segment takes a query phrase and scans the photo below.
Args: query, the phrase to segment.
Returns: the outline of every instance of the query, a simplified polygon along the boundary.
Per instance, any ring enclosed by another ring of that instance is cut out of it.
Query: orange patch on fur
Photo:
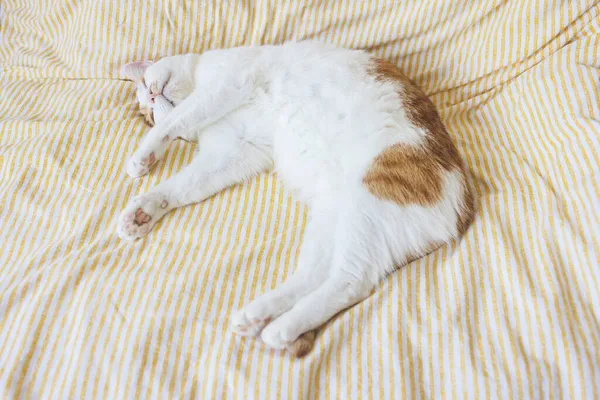
[[[397,84],[399,98],[411,123],[427,132],[422,146],[411,146],[400,143],[390,146],[377,156],[363,178],[363,182],[375,196],[404,205],[408,204],[433,205],[443,198],[442,179],[446,171],[458,171],[462,177],[464,190],[463,209],[459,214],[457,230],[462,235],[473,219],[473,197],[466,183],[464,168],[461,158],[445,128],[434,105],[422,90],[393,64],[380,60],[374,60],[371,72],[377,81]]]
[[[467,230],[472,223],[475,217],[475,213],[474,198],[472,192],[467,188],[466,188],[463,200],[462,212],[458,214],[457,229],[458,235],[460,236],[464,235]],[[464,178],[464,171],[463,176]]]
[[[441,168],[437,165],[433,164],[425,151],[413,149],[407,146],[399,144],[389,147],[376,158],[364,177],[363,181],[371,192],[377,197],[401,204],[410,204],[431,205],[441,200],[442,192]]]

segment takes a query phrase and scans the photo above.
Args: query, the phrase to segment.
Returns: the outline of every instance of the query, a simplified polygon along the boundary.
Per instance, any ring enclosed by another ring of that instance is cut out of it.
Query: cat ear
[[[146,70],[149,66],[154,63],[150,61],[137,61],[139,62],[134,62],[124,65],[121,69],[121,73],[131,80],[137,83],[141,84],[143,81],[143,77]]]

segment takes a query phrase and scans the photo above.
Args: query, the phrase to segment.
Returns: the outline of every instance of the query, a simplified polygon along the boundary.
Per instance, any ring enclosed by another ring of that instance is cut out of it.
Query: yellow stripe
[[[32,331],[39,336],[40,332],[39,331],[42,321],[39,320],[39,318],[36,318],[38,322],[37,324],[37,328]],[[42,171],[48,169],[46,166],[48,161],[47,157],[43,157],[42,160],[43,166]],[[27,239],[28,238],[27,234],[29,234],[27,232],[32,230],[25,230],[22,232],[23,236]],[[21,258],[20,257],[24,248],[22,246],[17,254],[17,257]],[[41,199],[36,194],[34,197],[34,201],[41,201]],[[21,378],[16,384],[20,386],[23,382]],[[44,261],[44,256],[48,254],[46,253],[40,260],[41,263],[45,262]],[[27,352],[27,357],[32,357],[33,353],[29,352],[28,354]],[[10,346],[10,344],[9,343],[9,348],[16,350],[15,346]],[[10,302],[12,302],[12,296],[9,302],[9,308],[11,307]],[[42,149],[46,146],[38,146]],[[34,228],[34,225],[32,223],[31,228]],[[19,326],[16,330],[20,330]],[[21,277],[26,279],[26,276]],[[40,195],[41,191],[37,193]],[[12,380],[10,377],[8,381]],[[68,102],[67,105],[71,105]],[[26,265],[28,264],[24,264],[24,266]],[[13,319],[13,323],[15,322]],[[15,294],[16,292],[12,293]],[[36,99],[36,97],[33,98]],[[73,243],[72,240],[71,243]],[[33,306],[33,304],[30,305]],[[45,142],[40,142],[43,143]],[[26,271],[25,269],[24,272]],[[52,285],[47,285],[50,286]],[[34,324],[33,322],[32,325]]]

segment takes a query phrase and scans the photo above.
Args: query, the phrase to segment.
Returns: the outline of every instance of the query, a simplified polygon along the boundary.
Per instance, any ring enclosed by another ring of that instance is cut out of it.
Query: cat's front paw
[[[154,193],[149,193],[135,198],[131,200],[119,217],[117,227],[117,233],[121,239],[132,240],[145,236],[162,216],[169,210],[169,203],[165,196]]]
[[[145,175],[149,173],[149,169],[156,161],[156,157],[153,151],[146,157],[138,157],[137,155],[133,155],[127,162],[126,167],[126,171],[129,176],[133,178],[137,178]]]

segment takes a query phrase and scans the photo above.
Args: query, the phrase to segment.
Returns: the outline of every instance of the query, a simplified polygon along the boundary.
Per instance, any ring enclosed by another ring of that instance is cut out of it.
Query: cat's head
[[[150,61],[140,61],[138,62],[134,62],[127,64],[122,67],[122,72],[126,77],[134,82],[136,86],[136,95],[138,102],[140,111],[150,125],[154,125],[153,110],[152,111],[153,102],[144,78],[144,74],[147,69],[153,63]]]
[[[122,67],[122,73],[136,84],[136,94],[139,105],[140,111],[151,125],[161,119],[166,113],[190,94],[193,89],[193,70],[190,66],[189,59],[184,56],[173,56],[160,59],[156,62],[148,61],[140,61],[127,64]]]

